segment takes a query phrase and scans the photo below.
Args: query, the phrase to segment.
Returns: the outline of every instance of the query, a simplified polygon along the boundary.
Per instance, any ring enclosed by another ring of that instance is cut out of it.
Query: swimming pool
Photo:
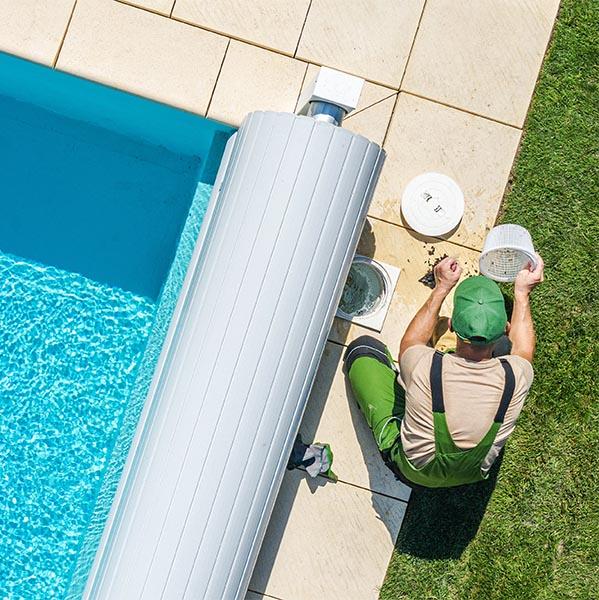
[[[3,518],[0,546],[0,591],[3,598],[76,598],[80,594],[100,536],[196,239],[224,146],[233,129],[186,113],[17,59],[0,53],[0,158],[2,217],[0,221],[0,366],[0,508]]]

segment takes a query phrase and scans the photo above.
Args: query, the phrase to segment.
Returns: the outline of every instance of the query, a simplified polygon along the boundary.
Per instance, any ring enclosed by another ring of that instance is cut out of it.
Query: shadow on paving
[[[404,520],[396,544],[397,552],[427,559],[459,559],[477,532],[496,484],[497,478],[503,457],[503,450],[492,467],[488,479],[481,482],[452,488],[438,489],[413,489]]]

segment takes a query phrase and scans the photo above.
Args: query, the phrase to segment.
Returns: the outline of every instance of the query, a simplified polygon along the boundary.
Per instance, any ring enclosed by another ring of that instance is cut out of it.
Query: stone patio
[[[0,7],[0,50],[238,126],[246,113],[259,109],[294,111],[302,88],[323,64],[365,78],[366,82],[358,109],[343,122],[345,127],[383,145],[388,155],[358,251],[401,268],[401,275],[382,331],[379,335],[396,355],[405,327],[430,291],[417,280],[429,270],[434,258],[447,254],[458,257],[466,275],[474,273],[485,234],[494,224],[519,144],[527,111],[559,6],[559,0],[372,0],[348,3],[328,0],[157,0],[9,0]],[[301,428],[303,438],[331,443],[339,482],[309,478],[300,471],[287,472],[246,599],[311,600],[376,600],[409,499],[409,490],[397,483],[381,462],[373,440],[355,404],[340,365],[345,345],[369,330],[335,320]],[[465,193],[466,210],[461,225],[449,239],[424,238],[407,228],[401,217],[400,199],[408,180],[427,170],[451,175]],[[451,296],[442,310],[450,315]]]

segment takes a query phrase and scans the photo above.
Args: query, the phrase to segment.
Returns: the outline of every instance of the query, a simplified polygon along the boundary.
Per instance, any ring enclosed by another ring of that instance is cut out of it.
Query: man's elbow
[[[515,355],[525,359],[532,365],[535,348],[534,346],[525,346],[513,344],[511,351],[511,355]]]

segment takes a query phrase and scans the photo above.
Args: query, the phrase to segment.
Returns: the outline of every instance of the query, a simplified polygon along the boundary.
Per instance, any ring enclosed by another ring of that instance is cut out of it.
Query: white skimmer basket
[[[509,282],[515,280],[519,271],[530,261],[534,269],[537,262],[531,236],[525,228],[515,224],[503,224],[492,229],[487,235],[482,252],[479,259],[479,270],[485,276],[499,282]]]

